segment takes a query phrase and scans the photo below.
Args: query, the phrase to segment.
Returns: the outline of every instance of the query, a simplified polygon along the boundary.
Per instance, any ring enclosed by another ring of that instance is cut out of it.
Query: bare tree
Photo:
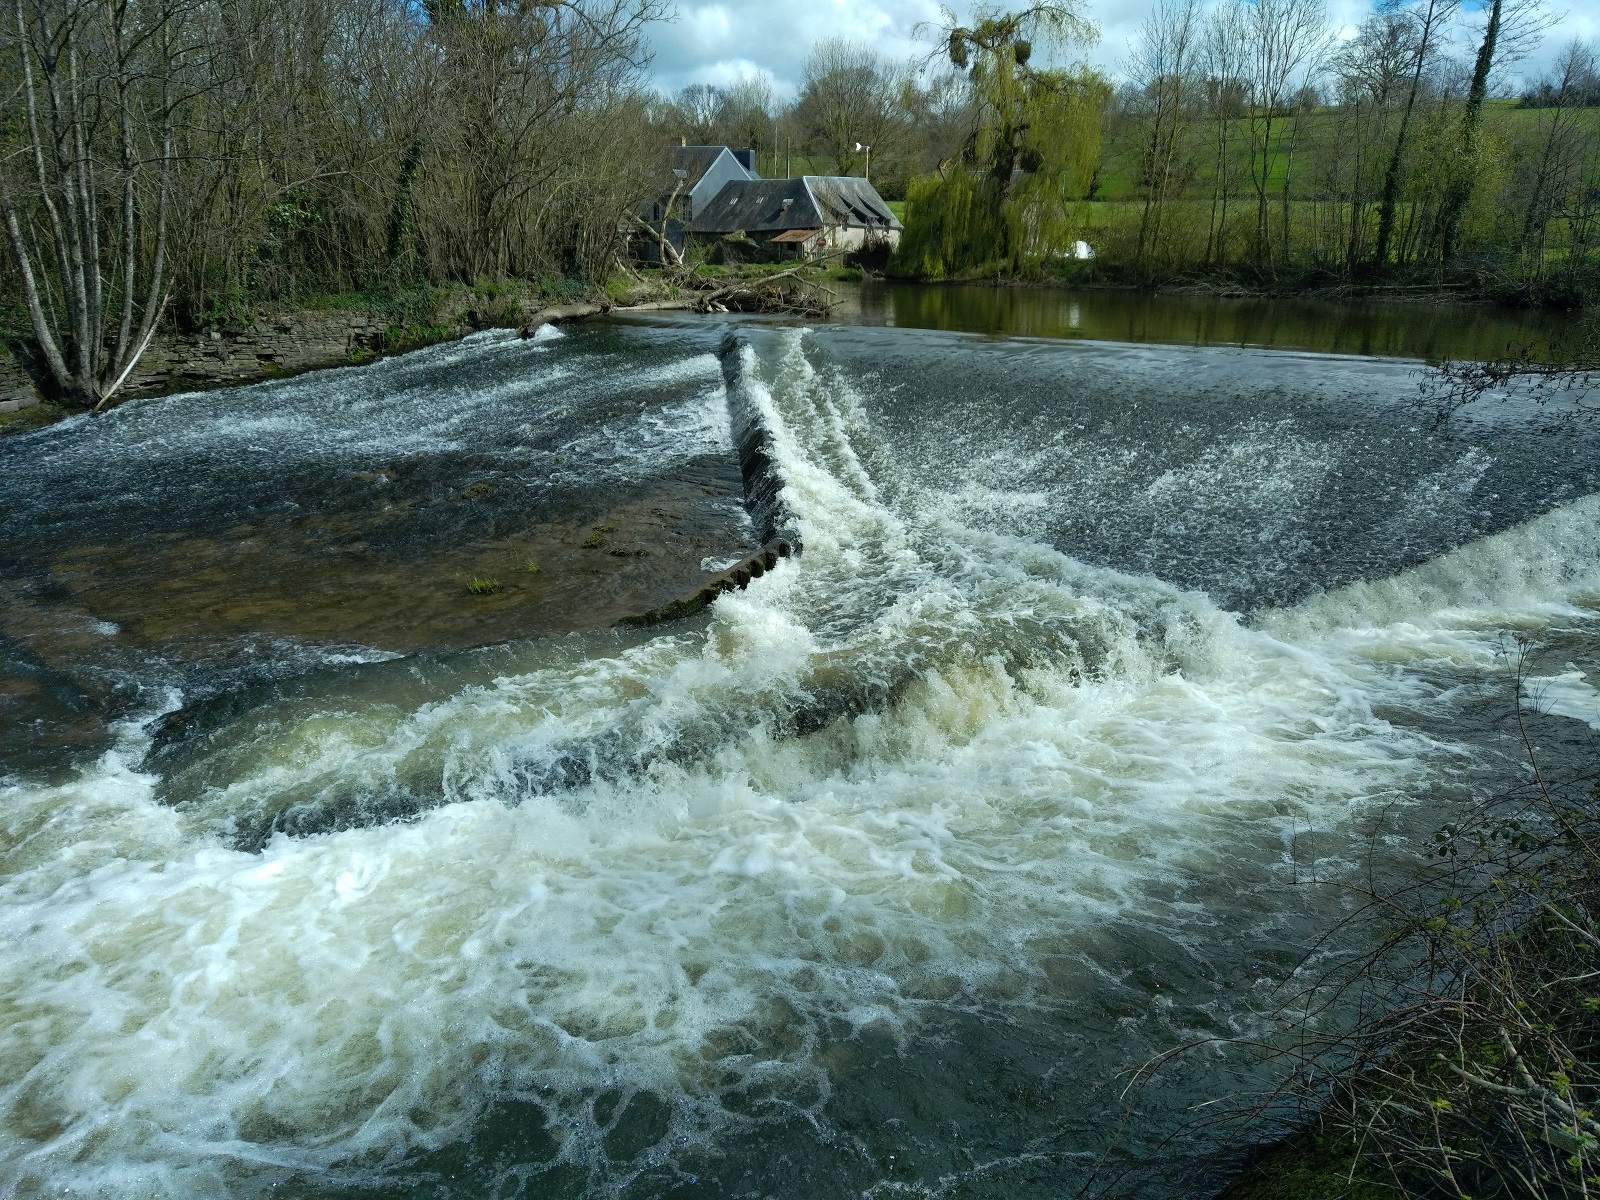
[[[692,145],[710,144],[715,140],[726,98],[721,89],[709,84],[698,83],[689,85],[680,90],[675,98],[676,115],[681,124],[683,137]]]
[[[1532,169],[1518,242],[1526,274],[1537,276],[1544,271],[1548,236],[1552,221],[1579,184],[1585,142],[1594,143],[1593,133],[1584,129],[1580,115],[1596,78],[1596,57],[1593,48],[1576,39],[1568,44],[1545,86],[1549,101],[1541,113],[1543,132]]]
[[[817,43],[807,63],[802,90],[796,108],[796,116],[812,150],[828,160],[838,174],[853,174],[864,167],[864,152],[854,149],[858,144],[872,147],[880,162],[899,149],[906,127],[903,96],[909,80],[907,70],[888,61],[869,46],[840,39],[827,39]]]
[[[1344,270],[1353,274],[1366,257],[1370,208],[1376,193],[1374,177],[1381,145],[1386,143],[1394,109],[1403,101],[1409,105],[1414,99],[1415,81],[1410,79],[1419,26],[1409,12],[1389,10],[1371,15],[1362,25],[1359,34],[1338,54],[1335,66],[1343,114],[1341,143],[1347,152],[1347,222],[1342,236]],[[1399,170],[1392,158],[1385,174]]]
[[[1140,267],[1146,267],[1162,236],[1162,224],[1166,206],[1178,196],[1187,181],[1188,171],[1185,153],[1202,31],[1198,0],[1162,0],[1142,24],[1128,72],[1140,95],[1139,120],[1143,136],[1140,177],[1144,192],[1137,251]]]
[[[905,99],[909,123],[908,174],[915,176],[938,170],[959,152],[973,125],[975,99],[966,75],[947,67],[921,72],[906,93]]]
[[[1476,184],[1480,154],[1484,104],[1487,99],[1491,77],[1497,65],[1525,54],[1552,19],[1539,0],[1488,0],[1483,33],[1476,57],[1465,104],[1461,111],[1457,141],[1440,209],[1438,224],[1438,245],[1441,262],[1454,261],[1460,248],[1462,224]]]
[[[1405,14],[1411,25],[1412,54],[1405,103],[1384,176],[1377,236],[1373,256],[1374,262],[1381,266],[1389,261],[1396,221],[1403,166],[1415,110],[1421,93],[1424,74],[1437,50],[1437,43],[1446,24],[1459,8],[1459,0],[1422,0],[1415,8],[1407,10],[1393,3],[1387,11]]]
[[[1209,263],[1223,264],[1228,258],[1228,203],[1234,187],[1235,124],[1246,112],[1249,89],[1244,77],[1247,31],[1243,5],[1229,1],[1214,9],[1204,32],[1203,53],[1208,108],[1212,127],[1213,181],[1205,260]]]
[[[537,6],[505,0],[435,0],[431,35],[449,70],[441,98],[453,126],[436,164],[440,176],[451,180],[452,200],[459,205],[459,233],[446,271],[467,279],[516,273],[533,265],[519,260],[517,231],[530,219],[530,202],[547,211],[559,204],[573,177],[581,177],[580,161],[598,149],[575,136],[592,112],[632,84],[647,59],[642,28],[665,13],[664,0],[550,0]]]
[[[1245,24],[1249,38],[1245,64],[1252,90],[1249,129],[1252,147],[1251,176],[1258,203],[1254,246],[1257,264],[1270,269],[1274,256],[1269,220],[1268,197],[1286,110],[1294,107],[1329,46],[1330,33],[1322,0],[1259,0],[1246,6]],[[1283,184],[1284,236],[1277,253],[1288,258],[1288,180],[1286,171]]]
[[[762,77],[752,76],[740,80],[725,90],[719,121],[719,134],[724,144],[755,151],[758,163],[763,152],[773,153],[776,139],[773,112],[775,105],[771,84]]]
[[[53,386],[73,404],[98,409],[119,391],[151,339],[165,304],[169,220],[178,112],[190,93],[186,65],[197,53],[184,0],[137,6],[128,0],[14,0],[8,51],[13,56],[19,84],[7,107],[21,116],[19,135],[0,170],[0,211],[39,354]]]

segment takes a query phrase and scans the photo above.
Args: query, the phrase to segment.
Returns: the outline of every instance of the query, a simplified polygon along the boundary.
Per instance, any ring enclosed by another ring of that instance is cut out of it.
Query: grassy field
[[[1318,108],[1299,118],[1288,116],[1276,119],[1272,133],[1274,145],[1268,177],[1268,191],[1280,192],[1289,160],[1289,146],[1295,145],[1295,195],[1309,200],[1315,196],[1318,149],[1340,135],[1336,122],[1341,114],[1337,108]],[[1111,202],[1132,200],[1139,195],[1138,178],[1139,149],[1133,127],[1125,127],[1108,136],[1102,147],[1100,172],[1095,193],[1096,200]],[[1486,127],[1491,137],[1507,145],[1537,141],[1551,110],[1520,108],[1516,100],[1491,100],[1486,106]],[[1189,125],[1182,157],[1197,165],[1197,184],[1204,187],[1214,164],[1216,130],[1209,121],[1199,120]],[[1249,117],[1231,121],[1228,138],[1240,189],[1248,191],[1251,135]],[[1580,118],[1600,128],[1600,107],[1581,110]]]

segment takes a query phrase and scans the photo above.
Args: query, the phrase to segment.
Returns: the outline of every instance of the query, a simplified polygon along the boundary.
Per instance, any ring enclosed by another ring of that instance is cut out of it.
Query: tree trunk
[[[1503,0],[1492,0],[1484,38],[1478,53],[1461,124],[1458,157],[1441,208],[1439,245],[1441,261],[1448,263],[1454,260],[1459,250],[1461,224],[1472,193],[1475,176],[1474,167],[1489,76],[1492,69],[1502,15]]]
[[[1396,221],[1400,179],[1408,134],[1435,23],[1440,11],[1438,0],[1430,0],[1423,21],[1405,107],[1393,149],[1386,167],[1380,205],[1379,223],[1373,258],[1374,264],[1381,268],[1387,264]]]
[[[169,24],[177,10],[172,5],[152,11],[143,30],[129,28],[145,12],[125,2],[70,0],[58,7],[37,3],[30,14],[15,0],[20,93],[26,113],[27,149],[38,191],[35,209],[24,218],[14,191],[0,183],[0,209],[9,248],[17,265],[32,332],[54,387],[74,405],[97,410],[122,387],[150,340],[164,304],[167,227],[174,161],[173,44]],[[155,153],[136,143],[137,89],[149,89],[159,80],[160,173],[153,214],[140,205],[140,177]],[[118,183],[106,191],[117,198],[102,221],[97,153],[114,162]],[[147,237],[153,244],[145,302],[139,303],[140,247]],[[40,259],[54,259],[54,279],[47,284],[40,277]],[[49,253],[29,241],[29,228],[50,246]],[[104,265],[120,248],[120,260],[108,275]]]

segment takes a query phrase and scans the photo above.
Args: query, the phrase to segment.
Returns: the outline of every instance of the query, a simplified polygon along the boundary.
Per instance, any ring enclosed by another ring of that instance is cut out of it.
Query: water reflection
[[[1574,326],[1576,318],[1568,314],[1446,304],[1252,298],[978,285],[923,285],[869,280],[857,285],[833,285],[842,298],[835,319],[868,324],[1012,335],[1144,343],[1265,347],[1379,357],[1489,359],[1531,350],[1537,356]]]

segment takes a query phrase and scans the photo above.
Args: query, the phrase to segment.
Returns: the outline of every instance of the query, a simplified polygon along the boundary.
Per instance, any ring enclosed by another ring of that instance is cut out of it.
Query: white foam
[[[1425,659],[1480,664],[1502,654],[1507,631],[1535,631],[1555,624],[1591,621],[1600,602],[1600,496],[1586,496],[1503,533],[1468,544],[1420,566],[1380,581],[1351,584],[1290,608],[1258,614],[1259,627],[1293,640],[1340,640],[1367,657],[1399,662]]]
[[[517,676],[427,707],[343,769],[393,769],[431,743],[444,749],[451,804],[414,823],[273,843],[258,857],[218,847],[153,799],[153,781],[112,758],[71,786],[5,793],[4,905],[11,969],[0,995],[10,1009],[39,1015],[5,1030],[6,1103],[54,1178],[85,1183],[73,1161],[83,1151],[160,1193],[165,1172],[184,1165],[191,1195],[224,1190],[233,1156],[321,1166],[360,1152],[387,1156],[464,1133],[479,1097],[496,1088],[573,1097],[598,1077],[655,1090],[715,1115],[702,1055],[735,1032],[758,1052],[740,1071],[765,1063],[803,1077],[817,1073],[806,1046],[780,1037],[834,1019],[859,1024],[913,1020],[918,1000],[1038,973],[1029,942],[1148,905],[1144,889],[1229,854],[1208,823],[1274,822],[1287,794],[1307,819],[1341,812],[1403,775],[1404,746],[1324,672],[1203,610],[1200,652],[1225,673],[1178,673],[1131,644],[1106,682],[1086,685],[1049,665],[1011,670],[978,654],[922,673],[893,704],[800,741],[777,742],[757,727],[699,765],[660,764],[638,781],[596,785],[556,799],[517,798],[517,767],[556,736],[601,727],[632,706],[660,725],[684,711],[781,692],[831,654],[784,609],[804,583],[790,566],[726,605],[708,639],[658,644],[557,677]],[[881,621],[901,652],[950,624],[975,637],[984,619],[954,596],[926,593]],[[234,786],[278,790],[313,764],[285,758]],[[769,1026],[774,999],[794,1015]]]
[[[72,782],[0,788],[0,906],[8,963],[0,982],[0,1190],[20,1195],[38,1181],[92,1195],[247,1195],[265,1164],[316,1169],[356,1159],[378,1166],[464,1135],[489,1096],[539,1096],[573,1162],[599,1153],[584,1097],[600,1087],[646,1088],[673,1101],[673,1145],[738,1119],[718,1098],[739,1080],[826,1096],[823,1029],[911,1028],[929,1002],[1046,996],[1049,962],[1082,954],[1109,920],[1172,928],[1213,918],[1185,895],[1193,880],[1270,877],[1293,830],[1348,828],[1354,812],[1404,796],[1426,769],[1432,742],[1380,720],[1363,630],[1451,632],[1572,606],[1592,573],[1593,499],[1392,581],[1336,593],[1245,627],[1200,594],[1086,565],[1033,542],[890,504],[873,472],[859,396],[808,361],[798,332],[771,363],[748,362],[749,400],[763,410],[807,552],[718,603],[705,629],[612,644],[542,643],[505,651],[492,678],[432,685],[424,673],[359,675],[335,705],[293,699],[214,738],[223,769],[182,813],[160,803],[137,733]],[[422,781],[444,802],[415,821],[270,842],[259,855],[233,850],[213,832],[234,815],[403,792]],[[549,792],[537,781],[576,747],[594,772],[587,784]],[[661,429],[677,445],[700,444],[709,391]],[[802,737],[789,726],[796,713],[821,714]]]
[[[1524,680],[1524,691],[1532,706],[1541,713],[1566,717],[1583,722],[1593,729],[1600,730],[1600,692],[1587,682],[1587,675],[1569,664],[1569,670],[1555,676],[1529,677]]]

